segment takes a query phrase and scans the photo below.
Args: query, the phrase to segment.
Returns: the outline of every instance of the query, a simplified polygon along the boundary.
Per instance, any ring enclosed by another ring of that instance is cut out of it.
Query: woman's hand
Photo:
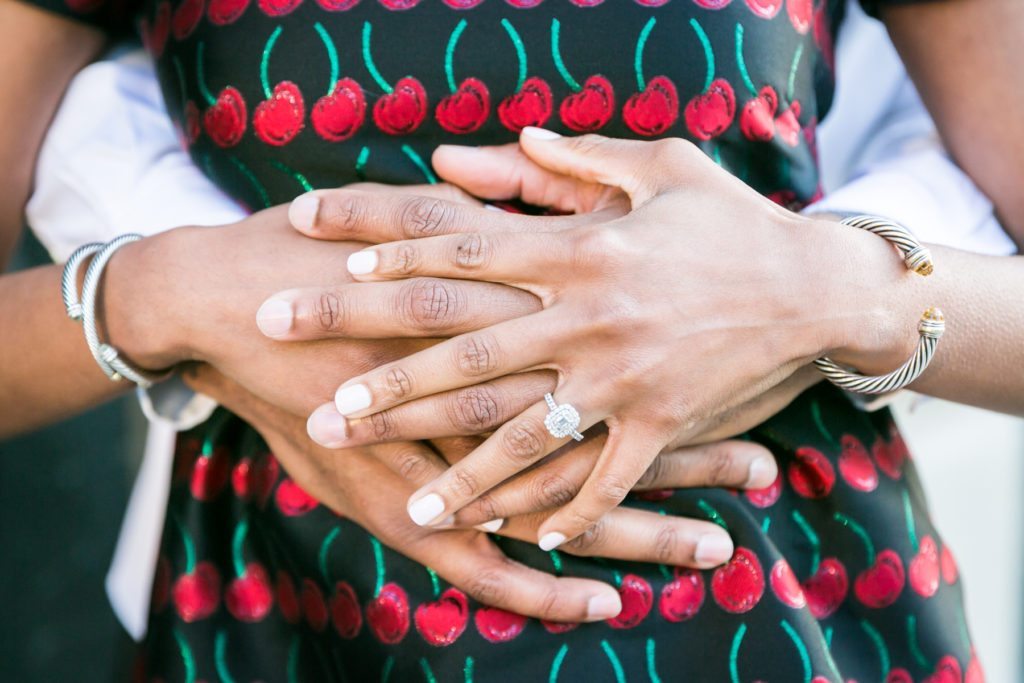
[[[913,346],[914,332],[885,325],[885,289],[907,273],[884,241],[853,229],[806,220],[770,203],[683,141],[629,142],[591,136],[557,139],[527,132],[520,141],[525,156],[550,172],[617,189],[628,197],[632,211],[627,216],[580,226],[580,220],[503,215],[434,201],[429,224],[417,227],[412,236],[432,236],[369,248],[349,259],[350,269],[358,279],[379,281],[424,276],[507,283],[529,291],[543,302],[545,310],[458,337],[350,380],[336,394],[337,411],[349,417],[364,417],[429,396],[527,370],[546,368],[559,372],[557,402],[574,405],[581,415],[580,431],[604,420],[610,432],[603,453],[576,498],[551,516],[539,531],[545,550],[581,534],[617,505],[667,444],[699,434],[705,422],[776,385],[809,360],[827,353],[846,361],[865,348],[900,349],[899,342],[881,347],[873,343],[882,333]],[[476,451],[411,497],[409,515],[424,525],[445,519],[484,493],[566,443],[545,429],[546,405],[538,402],[502,427]],[[342,192],[320,194],[318,220],[298,227],[313,237],[378,241],[400,237],[393,222],[378,227],[375,217],[360,209],[361,198]],[[858,366],[889,361],[864,355]],[[391,196],[397,211],[403,200]]]

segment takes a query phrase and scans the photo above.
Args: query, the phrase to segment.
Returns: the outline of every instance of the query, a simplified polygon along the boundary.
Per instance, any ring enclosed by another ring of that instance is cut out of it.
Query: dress
[[[818,386],[751,433],[779,458],[781,478],[765,491],[688,490],[627,504],[715,520],[730,530],[738,550],[728,566],[708,572],[578,558],[513,541],[499,541],[507,555],[537,568],[612,581],[621,588],[625,610],[609,623],[574,626],[546,624],[479,605],[307,496],[279,467],[256,432],[225,410],[181,438],[154,593],[150,632],[140,670],[145,680],[418,681],[648,680],[655,681],[982,681],[967,634],[955,561],[931,524],[913,465],[888,413],[862,414],[832,387]],[[158,62],[169,109],[196,161],[219,185],[254,209],[289,200],[303,190],[366,179],[393,184],[432,180],[427,160],[436,143],[507,143],[524,124],[625,137],[685,136],[760,192],[795,208],[815,199],[814,127],[831,100],[831,40],[843,3],[802,0],[187,0],[174,3],[149,1],[140,8],[142,35]],[[87,0],[37,2],[117,30],[135,8]]]

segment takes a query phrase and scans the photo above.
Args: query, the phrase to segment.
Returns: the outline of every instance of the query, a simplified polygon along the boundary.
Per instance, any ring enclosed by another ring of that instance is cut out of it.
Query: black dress
[[[709,518],[731,531],[737,550],[727,566],[704,572],[655,565],[576,558],[513,541],[500,541],[507,555],[539,569],[615,582],[623,596],[624,612],[609,622],[576,626],[544,623],[473,603],[429,570],[384,547],[358,526],[319,505],[286,476],[255,431],[225,410],[180,439],[142,672],[147,680],[295,681],[794,681],[978,682],[984,679],[966,629],[956,565],[929,518],[918,478],[889,412],[863,414],[829,386],[818,386],[749,434],[779,458],[781,477],[763,491],[689,490],[627,503],[672,514]],[[140,7],[116,0],[32,0],[118,32],[139,18],[143,39],[157,60],[168,108],[195,160],[216,183],[253,209],[287,201],[305,190],[367,179],[396,184],[433,181],[429,153],[439,143],[507,143],[525,125],[622,137],[685,136],[761,193],[797,209],[818,196],[814,127],[828,110],[832,92],[832,40],[843,10],[838,0],[179,0],[148,0]]]

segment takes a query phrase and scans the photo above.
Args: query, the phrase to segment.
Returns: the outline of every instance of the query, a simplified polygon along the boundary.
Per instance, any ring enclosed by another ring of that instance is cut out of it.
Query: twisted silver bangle
[[[67,314],[70,319],[77,322],[82,319],[82,307],[77,290],[78,273],[84,260],[97,252],[103,247],[103,243],[95,242],[82,245],[72,253],[65,264],[62,272],[61,293]]]
[[[925,311],[918,325],[919,339],[917,349],[910,359],[894,371],[881,376],[866,376],[845,369],[827,357],[823,357],[814,361],[815,365],[830,382],[846,390],[867,394],[883,394],[902,389],[917,379],[925,370],[933,358],[939,339],[945,331],[945,320],[941,310],[933,307]],[[853,216],[841,220],[842,224],[867,230],[886,239],[896,246],[902,254],[906,267],[922,276],[930,276],[934,269],[931,253],[904,227],[881,218],[872,216]]]

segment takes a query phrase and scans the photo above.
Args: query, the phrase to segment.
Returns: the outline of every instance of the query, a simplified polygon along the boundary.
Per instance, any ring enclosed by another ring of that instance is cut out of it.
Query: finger
[[[520,145],[527,156],[541,166],[557,173],[567,175],[584,181],[619,187],[629,195],[635,208],[658,193],[678,186],[684,168],[704,156],[695,146],[680,138],[668,138],[656,141],[637,141],[608,138],[594,134],[572,137],[563,137],[551,131],[537,128],[524,128],[520,138]]]
[[[345,189],[374,193],[405,194],[436,198],[461,204],[482,207],[484,203],[464,189],[450,183],[441,183],[400,186],[369,182],[363,182],[346,185]]]
[[[666,489],[700,487],[716,487],[756,489],[768,486],[776,479],[778,472],[776,460],[769,450],[759,444],[738,440],[730,440],[662,452],[650,465],[634,486],[634,490]]]
[[[397,338],[446,337],[491,326],[497,323],[539,311],[541,306],[537,298],[523,290],[490,283],[429,278],[417,278],[403,282],[364,283],[328,288],[297,288],[276,293],[262,304],[256,315],[256,324],[264,335],[282,341],[314,340],[343,337],[372,339]]]
[[[479,602],[527,616],[558,622],[582,622],[601,621],[618,615],[622,608],[621,600],[616,590],[607,584],[586,579],[558,578],[510,560],[484,535],[471,536],[463,532],[449,531],[427,535],[414,549],[410,556],[433,569],[441,576]]]
[[[495,429],[542,399],[545,394],[554,389],[557,380],[553,372],[538,371],[507,376],[485,383],[431,396],[362,418],[345,421],[333,404],[328,404],[333,412],[332,420],[346,428],[346,434],[332,432],[321,435],[311,416],[309,434],[315,441],[330,448],[344,448],[378,443],[400,441],[429,440],[443,437],[478,435]]]
[[[733,543],[728,533],[719,525],[709,522],[625,507],[612,509],[585,533],[560,546],[560,550],[579,556],[594,556],[629,561],[646,562],[703,569],[717,566],[729,560],[733,552]],[[525,541],[534,541],[537,533],[537,524],[533,517],[510,517],[499,533]]]
[[[562,324],[550,309],[501,323],[484,330],[456,336],[398,361],[386,364],[344,383],[336,392],[335,403],[339,412],[349,418],[366,416],[427,396],[457,389],[528,369],[541,367],[550,361],[560,336],[557,331]],[[535,333],[539,329],[548,330],[552,335],[538,338]]]
[[[456,233],[489,231],[506,232],[528,232],[557,229],[561,226],[579,224],[579,219],[571,217],[540,217],[492,210],[428,196],[395,193],[367,192],[343,188],[332,190],[317,190],[301,195],[291,203],[288,213],[291,224],[302,233],[317,239],[378,243]]]

